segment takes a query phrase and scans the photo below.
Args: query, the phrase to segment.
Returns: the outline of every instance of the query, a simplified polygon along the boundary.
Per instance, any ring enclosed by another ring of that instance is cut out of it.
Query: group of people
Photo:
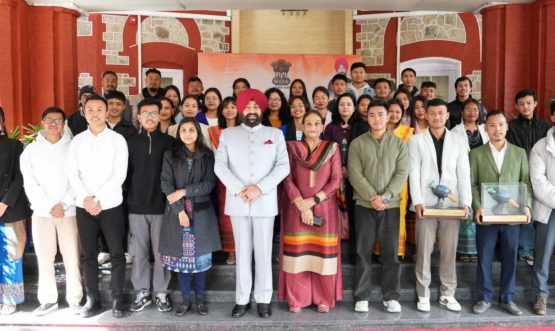
[[[199,77],[190,78],[184,98],[174,85],[161,89],[161,73],[154,68],[147,71],[145,89],[128,99],[117,88],[117,75],[109,70],[102,75],[102,96],[91,85],[79,89],[79,110],[70,116],[54,106],[42,112],[42,130],[25,150],[19,141],[6,138],[5,113],[0,107],[0,198],[1,314],[11,314],[23,300],[22,256],[25,243],[25,221],[32,213],[32,232],[39,269],[38,306],[34,313],[42,316],[58,308],[54,263],[58,244],[66,272],[66,299],[72,311],[86,318],[101,312],[98,278],[99,262],[111,260],[112,315],[117,318],[124,316],[124,282],[128,257],[132,258],[131,281],[136,294],[129,311],[140,311],[154,302],[161,313],[173,310],[168,287],[172,272],[176,273],[183,299],[174,312],[181,317],[194,306],[199,315],[207,314],[206,275],[212,265],[212,253],[221,250],[228,253],[226,263],[236,265],[236,297],[231,316],[239,318],[249,311],[252,291],[260,317],[272,316],[272,249],[275,228],[279,228],[279,300],[286,300],[292,314],[312,305],[325,314],[343,297],[341,240],[348,240],[349,254],[355,261],[354,311],[367,312],[372,285],[371,268],[374,253],[381,257],[383,304],[387,312],[400,312],[400,256],[405,256],[407,240],[415,243],[417,310],[430,311],[431,256],[436,244],[439,250],[440,306],[453,311],[462,310],[455,297],[457,252],[463,261],[477,261],[475,313],[483,313],[491,306],[493,289],[492,266],[498,240],[501,264],[500,307],[515,315],[523,314],[514,302],[516,266],[519,257],[534,267],[535,314],[545,315],[550,256],[555,243],[555,129],[535,116],[536,96],[532,90],[521,90],[514,99],[520,116],[509,123],[503,110],[487,111],[481,103],[470,96],[472,81],[462,76],[454,83],[458,98],[449,104],[435,97],[435,83],[425,82],[417,90],[415,70],[408,68],[402,72],[403,83],[392,93],[388,79],[377,79],[371,88],[365,80],[365,64],[353,63],[349,77],[339,73],[331,79],[331,91],[320,85],[312,91],[312,105],[304,81],[293,80],[288,100],[278,87],[263,92],[251,88],[247,79],[239,78],[233,84],[233,95],[223,99],[217,88],[204,89]],[[527,186],[526,225],[483,224],[480,184],[489,183],[522,183]],[[463,208],[465,216],[460,219],[425,216],[426,209],[439,203],[429,187],[431,182],[449,187],[456,200],[446,200],[447,207]],[[555,122],[555,102],[551,106],[551,120]]]

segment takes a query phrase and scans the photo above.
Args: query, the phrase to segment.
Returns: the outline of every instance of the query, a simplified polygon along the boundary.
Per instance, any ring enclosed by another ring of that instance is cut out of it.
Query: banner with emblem
[[[247,79],[252,87],[264,91],[269,88],[276,87],[282,90],[287,98],[289,95],[289,86],[294,79],[299,78],[305,82],[309,99],[314,88],[320,86],[328,87],[333,76],[338,73],[348,74],[351,63],[362,61],[360,55],[302,55],[280,54],[220,54],[198,53],[198,75],[202,80],[205,89],[209,87],[217,87],[224,97],[232,95],[232,85],[234,80],[241,77]]]

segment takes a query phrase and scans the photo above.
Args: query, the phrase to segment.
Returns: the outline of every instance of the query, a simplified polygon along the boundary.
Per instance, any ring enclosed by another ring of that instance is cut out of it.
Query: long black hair
[[[333,123],[342,124],[351,124],[356,120],[360,119],[360,115],[357,109],[356,110],[357,104],[357,103],[354,97],[351,93],[347,92],[346,92],[337,97],[332,114],[332,121]],[[346,98],[346,97],[350,98],[353,104],[354,109],[355,108],[353,113],[349,119],[347,123],[344,123],[339,113],[339,107],[340,101],[342,98]]]
[[[415,109],[416,103],[418,101],[422,102],[425,109],[427,109],[427,106],[428,102],[427,98],[420,94],[415,96],[412,100],[411,105],[411,127],[415,128],[416,129],[418,125],[414,109]]]
[[[405,88],[401,87],[394,92],[393,98],[398,98],[396,97],[400,94],[404,94],[406,95],[409,102],[409,106],[407,108],[403,107],[403,113],[402,118],[407,116],[412,119],[414,117],[413,114],[414,112],[412,106],[413,98],[412,94]]]
[[[165,87],[163,91],[164,98],[167,92],[167,91],[172,90],[177,94],[178,98],[179,99],[178,104],[174,105],[174,116],[176,115],[175,112],[177,112],[180,104],[181,104],[181,95],[178,87],[174,85],[170,85],[166,87]]]
[[[265,91],[265,95],[268,100],[268,104],[271,102],[269,101],[271,93],[276,93],[279,95],[281,102],[281,107],[279,111],[278,116],[279,120],[284,124],[288,123],[290,120],[290,108],[288,103],[283,92],[279,89],[274,87],[269,89]],[[269,120],[269,116],[271,111],[267,108],[267,109],[262,115],[262,124],[265,126],[272,126]]]
[[[293,96],[292,91],[292,89],[294,84],[298,82],[299,83],[301,84],[303,89],[303,93],[301,96],[307,100],[308,100],[307,90],[306,85],[302,79],[296,78],[298,79],[294,79],[290,85],[289,96],[289,100],[290,102]]]
[[[212,87],[210,88],[209,88],[205,91],[204,91],[202,103],[202,107],[201,111],[204,113],[206,113],[208,109],[207,110],[206,103],[206,97],[208,93],[212,92],[216,94],[219,100],[221,106],[222,101],[222,97],[220,92],[217,88],[213,87]]]
[[[227,126],[227,122],[224,116],[223,115],[223,110],[226,106],[230,104],[230,103],[236,106],[236,98],[232,96],[228,96],[230,97],[225,97],[218,108],[217,117],[218,115],[218,126],[223,129],[228,127]],[[237,112],[237,115],[235,119],[235,126],[236,126],[240,125],[242,121],[239,112]]]
[[[5,122],[5,114],[3,109],[0,105],[0,124],[1,128],[0,133],[0,139],[1,141],[5,141],[7,138],[7,130]]]
[[[181,162],[185,161],[189,158],[192,158],[196,152],[206,152],[211,150],[206,146],[205,141],[199,122],[195,118],[189,117],[185,117],[179,124],[177,129],[176,138],[172,146],[172,156],[173,160],[177,162]],[[185,145],[180,135],[180,128],[186,123],[193,123],[197,132],[197,138],[195,142],[195,152],[190,151]]]
[[[164,96],[158,99],[161,105],[163,100],[169,103],[172,108],[172,113],[170,117],[170,125],[172,125],[176,124],[175,121],[176,110],[177,110],[179,106],[174,105],[172,101],[167,97]],[[161,107],[160,110],[161,112]],[[162,106],[163,108],[163,105]]]

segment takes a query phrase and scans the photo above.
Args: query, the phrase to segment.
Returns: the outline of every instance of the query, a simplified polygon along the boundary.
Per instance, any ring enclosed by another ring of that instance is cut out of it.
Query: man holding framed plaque
[[[482,218],[485,212],[481,194],[481,183],[515,184],[525,183],[527,191],[525,202],[524,213],[527,217],[526,222],[530,221],[531,192],[532,192],[529,176],[528,160],[525,150],[507,142],[506,137],[508,127],[504,112],[500,110],[495,110],[487,113],[486,126],[486,131],[489,137],[489,143],[474,149],[470,153],[470,157],[472,192],[472,206],[475,211],[475,220],[477,224],[477,239],[478,265],[476,283],[478,302],[473,306],[473,311],[478,314],[482,313],[491,307],[491,303],[493,287],[492,282],[492,264],[495,253],[496,243],[499,237],[501,270],[499,307],[514,315],[521,315],[522,313],[514,302],[516,269],[519,235],[519,226],[501,222],[484,224]]]
[[[429,287],[431,279],[430,263],[436,237],[437,235],[440,254],[439,276],[441,284],[439,302],[441,306],[453,311],[460,311],[461,307],[454,296],[457,284],[456,271],[456,252],[460,219],[466,219],[472,197],[469,177],[470,173],[467,146],[461,137],[447,130],[445,125],[449,117],[446,101],[438,99],[429,100],[426,110],[426,118],[429,124],[429,130],[424,133],[412,136],[409,141],[409,186],[413,204],[417,219],[416,224],[416,287],[418,298],[417,309],[421,311],[430,311],[429,299],[430,295]]]

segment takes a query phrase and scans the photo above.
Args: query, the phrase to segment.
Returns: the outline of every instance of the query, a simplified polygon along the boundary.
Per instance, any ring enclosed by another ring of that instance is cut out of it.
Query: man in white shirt
[[[262,113],[267,107],[267,100],[264,94],[258,90],[247,89],[237,97],[237,109],[243,116],[244,120],[241,126],[225,129],[221,135],[215,162],[215,173],[226,187],[226,196],[225,213],[231,217],[236,249],[237,269],[236,278],[236,303],[231,316],[237,318],[243,316],[250,307],[250,296],[252,285],[252,258],[254,250],[255,264],[254,300],[256,300],[259,316],[265,318],[271,316],[270,304],[273,292],[271,260],[274,217],[278,214],[277,195],[277,185],[289,174],[289,162],[284,137],[280,130],[261,125]]]
[[[418,298],[417,309],[421,311],[430,311],[430,294],[429,287],[431,280],[431,256],[436,238],[440,253],[439,265],[440,291],[439,305],[453,311],[460,311],[461,307],[455,298],[455,291],[457,286],[456,267],[456,253],[459,231],[460,219],[448,219],[440,217],[424,217],[426,206],[434,206],[440,201],[429,187],[430,183],[437,185],[441,184],[449,188],[458,201],[444,201],[446,207],[463,208],[468,213],[472,198],[470,182],[470,173],[467,148],[461,137],[447,130],[445,126],[449,116],[446,102],[440,99],[433,99],[427,104],[426,113],[426,118],[429,124],[429,131],[411,137],[408,145],[410,160],[409,185],[416,218],[416,287]]]
[[[38,297],[40,305],[33,313],[37,316],[45,315],[58,308],[58,293],[56,283],[54,263],[58,244],[62,255],[66,274],[66,299],[72,311],[78,313],[80,308],[79,304],[83,295],[79,265],[79,253],[78,234],[75,213],[75,197],[71,189],[66,169],[66,163],[71,138],[64,130],[66,115],[60,108],[51,107],[46,109],[42,115],[42,125],[44,129],[39,132],[35,141],[26,147],[20,158],[20,166],[24,181],[24,189],[33,209],[32,226],[32,233],[39,270]]]
[[[519,225],[501,224],[482,225],[481,218],[484,212],[481,200],[481,183],[525,183],[527,187],[527,197],[525,211],[530,221],[530,211],[532,191],[529,176],[528,163],[525,150],[509,143],[506,139],[508,127],[504,113],[500,110],[495,110],[488,113],[486,119],[486,131],[489,137],[489,143],[473,149],[470,153],[470,158],[472,193],[472,206],[475,211],[476,233],[476,240],[478,256],[478,266],[476,280],[476,288],[478,301],[473,308],[474,313],[479,314],[484,312],[490,308],[493,293],[492,266],[497,241],[499,240],[499,255],[501,262],[500,292],[499,307],[516,316],[523,314],[514,302],[519,229]]]
[[[84,275],[84,281],[87,292],[87,301],[81,312],[81,316],[86,317],[94,316],[100,312],[100,301],[98,285],[98,263],[97,259],[98,251],[97,240],[99,232],[103,233],[107,242],[112,262],[111,279],[112,298],[114,299],[112,313],[114,317],[119,318],[123,316],[123,290],[125,279],[125,270],[124,239],[126,235],[124,224],[122,186],[127,174],[128,152],[126,141],[121,135],[107,128],[106,122],[107,112],[107,103],[101,96],[93,95],[87,99],[84,109],[84,113],[88,123],[88,129],[75,137],[70,145],[68,160],[68,172],[71,185],[76,197],[77,214],[77,223],[81,245],[81,263]]]

